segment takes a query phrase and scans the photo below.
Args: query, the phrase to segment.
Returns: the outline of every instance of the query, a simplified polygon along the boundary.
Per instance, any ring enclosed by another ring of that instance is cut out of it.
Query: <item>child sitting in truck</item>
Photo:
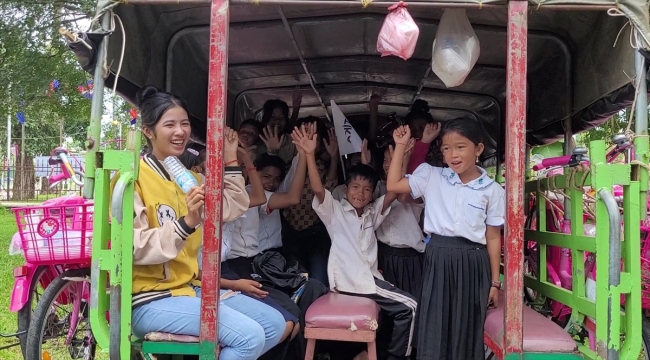
[[[348,170],[346,199],[337,202],[329,192],[323,187],[314,154],[318,142],[313,125],[310,131],[294,130],[294,143],[306,153],[308,171],[311,188],[314,194],[312,205],[316,213],[324,224],[331,238],[332,245],[328,262],[328,274],[331,290],[348,295],[365,297],[374,300],[393,324],[392,336],[388,347],[389,359],[405,359],[410,353],[414,326],[413,321],[417,305],[413,296],[385,281],[377,269],[377,241],[374,233],[390,210],[390,205],[396,198],[395,193],[389,193],[377,199],[374,204],[370,204],[373,192],[378,180],[376,172],[367,165],[357,165]]]

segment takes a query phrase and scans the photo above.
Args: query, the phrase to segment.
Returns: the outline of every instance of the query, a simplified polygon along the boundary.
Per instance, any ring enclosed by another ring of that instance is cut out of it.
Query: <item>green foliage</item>
[[[580,146],[588,146],[589,143],[594,140],[604,140],[609,143],[614,135],[625,132],[628,124],[628,120],[630,111],[627,109],[616,114],[599,126],[587,131],[578,134],[577,139],[577,144]],[[635,130],[632,125],[632,130]]]
[[[48,154],[52,148],[59,145],[59,125],[63,121],[63,138],[72,137],[75,142],[83,143],[90,112],[90,100],[82,97],[76,87],[85,84],[91,77],[78,66],[74,57],[58,34],[59,27],[64,26],[70,29],[76,29],[79,20],[90,18],[95,1],[86,0],[44,0],[38,1],[0,0],[0,92],[0,137],[6,140],[6,114],[11,116],[13,141],[20,144],[21,127],[16,118],[17,111],[22,111],[25,115],[25,149],[26,155]],[[50,92],[50,83],[55,79],[60,80],[60,89],[54,92]],[[4,145],[0,153],[4,154]]]

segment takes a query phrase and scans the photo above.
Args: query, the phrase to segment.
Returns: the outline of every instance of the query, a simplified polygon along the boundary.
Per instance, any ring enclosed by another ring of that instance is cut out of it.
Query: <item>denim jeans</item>
[[[273,347],[278,344],[286,326],[286,322],[280,312],[257,300],[241,294],[237,294],[220,302],[218,310],[218,323],[219,343],[223,347],[220,353],[219,360],[254,360]],[[195,288],[197,297],[181,296],[157,300],[134,309],[132,315],[132,331],[135,336],[143,338],[145,334],[154,331],[195,336],[199,336],[201,307],[200,309],[201,292],[200,288]],[[221,290],[222,295],[227,290]]]

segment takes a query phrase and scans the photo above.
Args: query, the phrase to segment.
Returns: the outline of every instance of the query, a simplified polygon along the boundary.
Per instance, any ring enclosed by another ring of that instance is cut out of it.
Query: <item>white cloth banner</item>
[[[340,155],[346,155],[361,152],[362,141],[357,133],[335,102],[336,101],[331,100],[331,107],[335,131],[337,138]]]

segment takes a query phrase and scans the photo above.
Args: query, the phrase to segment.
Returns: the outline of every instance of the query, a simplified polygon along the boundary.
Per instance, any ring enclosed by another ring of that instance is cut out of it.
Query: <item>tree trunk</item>
[[[12,201],[23,201],[36,199],[35,188],[36,179],[35,178],[35,171],[32,156],[25,155],[25,163],[21,166],[17,166],[15,176],[13,187]]]

